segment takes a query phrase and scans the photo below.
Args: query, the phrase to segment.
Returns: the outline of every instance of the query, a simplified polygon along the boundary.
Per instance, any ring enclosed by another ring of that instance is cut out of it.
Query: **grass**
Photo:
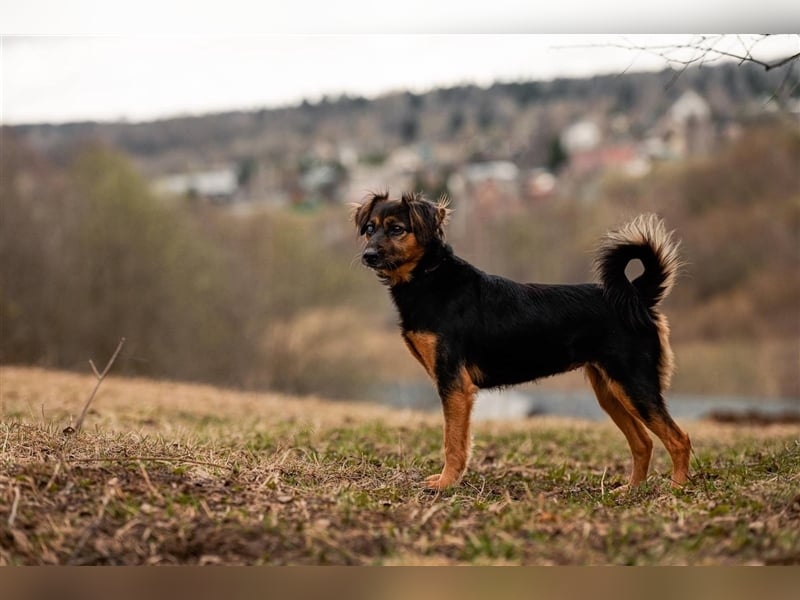
[[[690,483],[678,492],[668,488],[669,460],[662,448],[657,446],[650,480],[632,493],[613,493],[625,480],[629,458],[623,436],[610,424],[539,418],[513,423],[477,424],[471,467],[461,486],[440,495],[423,492],[420,481],[441,467],[441,423],[439,417],[366,405],[233,392],[209,387],[110,377],[103,385],[79,436],[63,434],[93,385],[93,376],[7,367],[0,370],[2,423],[0,427],[0,565],[88,564],[233,564],[308,565],[507,564],[511,565],[800,564],[800,425],[756,427],[686,422],[695,447]]]

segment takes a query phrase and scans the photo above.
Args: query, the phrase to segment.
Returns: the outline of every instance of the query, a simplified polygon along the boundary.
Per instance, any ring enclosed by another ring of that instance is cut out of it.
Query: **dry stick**
[[[235,467],[212,462],[195,460],[186,458],[174,457],[146,456],[125,456],[123,457],[86,457],[64,458],[65,462],[126,462],[140,461],[161,462],[182,463],[201,466],[207,466],[234,471]]]
[[[9,528],[13,528],[14,524],[17,514],[18,507],[20,499],[20,494],[19,487],[16,485],[13,489],[14,493],[14,499],[12,505],[10,514],[7,521]]]
[[[90,358],[89,363],[98,381],[97,382],[94,389],[85,404],[76,424],[75,429],[76,434],[80,432],[87,411],[101,384],[120,352],[125,342],[124,336],[120,341],[116,349],[102,373],[99,373],[93,361]]]
[[[156,498],[161,501],[163,501],[163,497],[153,485],[146,470],[142,461],[138,461],[138,465],[141,473],[146,484],[152,496]]]

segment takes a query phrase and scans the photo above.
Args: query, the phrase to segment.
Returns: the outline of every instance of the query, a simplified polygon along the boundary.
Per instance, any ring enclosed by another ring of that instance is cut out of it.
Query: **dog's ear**
[[[362,204],[354,203],[350,205],[353,207],[352,217],[358,231],[362,234],[368,222],[374,207],[377,202],[388,199],[388,193],[383,193],[379,194],[375,193],[369,196]]]
[[[450,218],[452,211],[450,207],[450,198],[445,194],[441,194],[437,203],[437,213],[438,225],[442,232],[442,239],[444,236],[444,228],[447,224]]]
[[[442,196],[437,204],[425,199],[423,195],[419,193],[403,194],[401,201],[408,209],[411,228],[420,243],[424,245],[433,239],[444,240],[444,227],[450,215],[449,202],[446,196]]]

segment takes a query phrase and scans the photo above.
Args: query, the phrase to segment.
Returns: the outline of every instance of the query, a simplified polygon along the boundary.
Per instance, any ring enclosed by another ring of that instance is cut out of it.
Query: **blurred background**
[[[666,305],[678,364],[671,397],[696,407],[800,407],[800,36],[339,36],[212,37],[2,38],[3,108],[0,190],[0,362],[86,371],[89,357],[102,365],[124,335],[127,341],[114,372],[243,388],[437,408],[439,403],[421,368],[406,353],[386,289],[358,261],[360,245],[347,206],[374,191],[421,190],[433,198],[447,193],[455,210],[447,237],[458,254],[485,270],[525,281],[573,283],[591,280],[591,254],[601,234],[643,211],[657,211],[682,240],[687,265]],[[580,372],[508,391],[496,405],[508,415],[556,412],[599,414]]]

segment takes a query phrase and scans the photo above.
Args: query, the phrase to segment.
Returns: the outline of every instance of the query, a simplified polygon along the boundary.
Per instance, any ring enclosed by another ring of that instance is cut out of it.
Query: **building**
[[[155,186],[158,191],[172,195],[199,197],[219,202],[230,202],[234,200],[239,188],[237,172],[232,168],[218,168],[218,169],[169,175],[156,180]]]

